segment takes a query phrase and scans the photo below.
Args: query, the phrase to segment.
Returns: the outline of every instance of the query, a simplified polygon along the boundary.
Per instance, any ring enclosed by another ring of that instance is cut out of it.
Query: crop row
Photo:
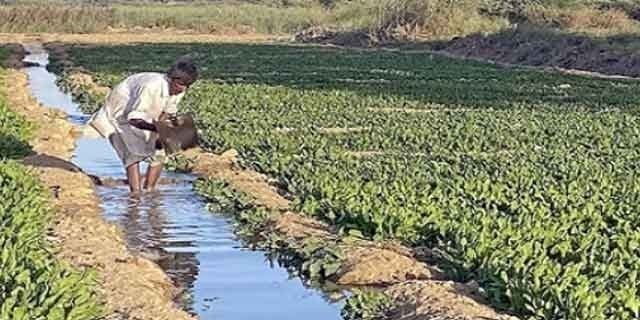
[[[32,125],[9,109],[4,94],[0,87],[0,319],[24,320],[37,319],[75,319],[79,320],[96,319],[102,314],[93,288],[94,282],[92,275],[75,271],[56,260],[45,238],[52,216],[46,192],[38,182],[36,177],[23,166],[11,159],[18,159],[26,155],[30,150],[27,142],[33,129]],[[0,68],[0,85],[5,83],[6,71]]]
[[[612,81],[574,76],[566,76],[544,72],[532,72],[515,69],[505,69],[476,62],[450,59],[422,52],[405,52],[350,50],[309,46],[246,44],[138,44],[134,45],[92,46],[77,46],[68,50],[75,65],[91,71],[101,83],[111,85],[128,74],[149,71],[165,71],[178,56],[188,55],[194,58],[201,67],[201,78],[217,83],[266,85],[272,87],[285,87],[300,90],[311,90],[337,94],[352,94],[348,104],[423,108],[435,103],[445,105],[449,108],[463,106],[471,108],[511,108],[515,105],[547,103],[556,106],[578,105],[582,107],[597,108],[632,106],[638,101],[637,92],[640,83],[632,81]],[[55,62],[51,67],[56,71],[61,71],[61,65]]]
[[[637,82],[600,80],[520,70],[503,70],[492,66],[435,57],[425,53],[369,52],[307,47],[240,45],[142,45],[136,46],[77,48],[70,50],[72,62],[92,72],[102,83],[111,84],[133,71],[161,71],[176,56],[190,52],[203,68],[203,79],[187,95],[184,108],[196,114],[205,146],[214,152],[234,148],[240,152],[242,164],[277,178],[281,187],[294,196],[297,209],[336,225],[341,230],[376,239],[397,238],[411,245],[428,245],[436,250],[443,268],[458,280],[477,279],[495,305],[532,319],[631,319],[640,316],[638,268],[640,261],[638,158],[640,139],[636,104],[640,97]]]

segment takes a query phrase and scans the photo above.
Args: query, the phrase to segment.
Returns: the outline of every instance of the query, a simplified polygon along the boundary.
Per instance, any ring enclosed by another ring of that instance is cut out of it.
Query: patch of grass
[[[10,110],[6,97],[7,94],[2,87],[5,82],[7,77],[6,70],[1,67],[2,63],[0,63],[0,159],[17,159],[25,156],[31,152],[31,148],[27,142],[32,136],[33,131],[35,127],[32,123],[28,122],[26,118]],[[9,49],[0,47],[0,62],[4,61],[10,54]]]
[[[0,45],[0,61],[4,61],[9,57],[10,53],[11,53],[9,48],[1,47]]]
[[[168,160],[165,164],[164,168],[170,171],[181,173],[188,173],[192,172],[195,160],[188,158],[183,155],[178,153],[178,154],[168,156]]]
[[[47,228],[51,220],[51,214],[44,189],[24,167],[14,162],[0,161],[0,227],[0,291],[0,319],[67,319],[80,320],[101,318],[102,312],[94,287],[95,283],[94,276],[90,273],[76,271],[56,261],[45,239]]]
[[[140,27],[147,28],[191,30],[204,33],[249,33],[282,34],[294,33],[303,29],[322,22],[326,18],[327,14],[319,5],[307,7],[275,7],[266,5],[247,3],[232,3],[213,5],[200,5],[196,6],[188,5],[164,6],[126,6],[120,5],[114,7],[115,27],[122,28]]]
[[[138,28],[161,30],[170,29],[184,30],[201,33],[250,33],[283,34],[294,33],[310,26],[322,23],[329,15],[319,4],[307,6],[275,6],[266,4],[230,1],[216,4],[189,4],[167,5],[158,4],[132,5],[119,4],[106,6],[84,5],[52,5],[44,3],[40,5],[35,4],[0,6],[0,32],[43,32],[84,33],[105,32],[111,28],[132,30]]]
[[[103,32],[115,22],[115,14],[113,9],[103,7],[85,6],[55,6],[44,4],[40,5],[0,6],[0,32],[45,32],[78,33]]]
[[[232,189],[230,185],[226,181],[209,179],[199,179],[194,184],[195,190],[209,201],[208,207],[210,211],[223,212],[230,212],[232,213],[247,210],[253,207],[249,197]]]
[[[561,30],[565,32],[583,34],[596,37],[629,34],[636,34],[640,33],[640,21],[631,18],[626,11],[616,8],[600,8],[592,6],[581,5],[562,8],[556,7],[543,7],[529,8],[526,12],[527,18],[529,23],[539,26]]]
[[[453,1],[445,0],[428,1],[414,0],[387,0],[380,3],[376,14],[377,18],[374,24],[369,27],[370,33],[379,38],[404,41],[409,40],[413,41],[427,39],[431,40],[448,39],[457,36],[463,36],[474,33],[492,33],[503,29],[508,26],[508,21],[499,17],[481,15],[479,2],[474,0]]]
[[[388,319],[394,309],[394,305],[390,297],[379,291],[367,290],[356,290],[353,295],[346,302],[341,313],[344,320],[379,320]]]

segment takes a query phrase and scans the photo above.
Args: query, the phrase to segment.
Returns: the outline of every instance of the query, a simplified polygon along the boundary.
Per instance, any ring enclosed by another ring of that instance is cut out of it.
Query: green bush
[[[0,159],[16,159],[27,155],[31,150],[27,142],[31,136],[33,129],[33,125],[28,122],[25,118],[10,110],[3,92],[0,90]],[[0,47],[0,62],[7,58],[9,54],[8,49]],[[0,83],[4,83],[6,76],[6,71],[0,66]]]
[[[15,159],[23,157],[30,153],[31,149],[26,141],[30,137],[32,130],[32,125],[27,122],[24,118],[10,110],[2,98],[0,96],[0,159],[4,158]]]
[[[51,215],[43,189],[32,175],[22,166],[14,162],[1,161],[0,167],[0,319],[26,320],[31,319],[64,319],[75,320],[96,319],[102,314],[95,295],[92,289],[93,279],[90,274],[76,272],[56,261],[47,247],[45,236]]]
[[[350,297],[346,302],[341,314],[345,320],[367,320],[388,319],[394,307],[393,303],[390,297],[381,292],[370,290],[356,290],[353,296]]]
[[[237,192],[231,188],[231,186],[226,182],[222,180],[212,179],[199,179],[194,183],[194,187],[198,193],[205,197],[207,201],[209,201],[208,207],[211,211],[234,212],[246,210],[252,207],[250,200],[245,194]]]

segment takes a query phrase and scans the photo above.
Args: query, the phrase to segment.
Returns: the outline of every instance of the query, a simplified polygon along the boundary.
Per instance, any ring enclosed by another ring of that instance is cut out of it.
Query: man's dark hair
[[[198,71],[196,66],[190,58],[186,57],[182,57],[177,60],[172,66],[167,73],[170,79],[176,79],[185,85],[189,86],[197,80],[198,76]]]

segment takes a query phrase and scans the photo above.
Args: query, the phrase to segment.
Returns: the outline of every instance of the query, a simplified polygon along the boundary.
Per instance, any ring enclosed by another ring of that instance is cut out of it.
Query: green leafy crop
[[[391,298],[380,292],[371,290],[357,290],[347,301],[342,311],[342,315],[345,320],[377,320],[388,319],[394,308]]]
[[[30,138],[35,127],[21,116],[9,109],[5,94],[0,87],[0,159],[6,158],[15,159],[28,155],[31,150],[27,142]],[[6,71],[0,67],[0,83],[6,82]],[[1,54],[0,59],[2,59]]]
[[[6,94],[0,87],[0,319],[23,320],[39,319],[58,320],[75,320],[98,319],[102,316],[102,309],[94,289],[95,283],[94,276],[88,272],[79,272],[56,260],[45,239],[52,216],[48,203],[47,192],[39,183],[36,177],[23,166],[9,159],[18,159],[30,153],[30,148],[27,142],[31,137],[33,125],[24,118],[10,110],[6,100]],[[0,86],[6,82],[6,70],[0,68]],[[2,48],[0,48],[0,59],[2,59]]]
[[[45,236],[51,215],[43,189],[24,167],[14,162],[0,161],[0,319],[26,320],[31,319],[98,319],[101,315],[101,308],[97,301],[96,294],[93,290],[94,282],[93,276],[88,273],[74,271],[70,268],[56,261],[45,242]]]
[[[409,245],[428,245],[439,255],[441,267],[454,278],[463,281],[474,279],[482,286],[493,304],[529,319],[631,319],[639,317],[640,217],[640,180],[637,173],[640,156],[640,121],[637,110],[640,99],[640,82],[605,80],[513,69],[434,56],[428,53],[346,50],[307,46],[220,44],[159,45],[77,47],[70,50],[72,62],[92,72],[103,84],[112,84],[134,71],[161,71],[179,56],[190,53],[201,67],[202,79],[188,91],[182,107],[196,114],[204,146],[215,153],[233,148],[239,152],[241,165],[269,175],[292,197],[297,210],[330,223],[345,234],[355,232],[372,239],[398,239]]]

